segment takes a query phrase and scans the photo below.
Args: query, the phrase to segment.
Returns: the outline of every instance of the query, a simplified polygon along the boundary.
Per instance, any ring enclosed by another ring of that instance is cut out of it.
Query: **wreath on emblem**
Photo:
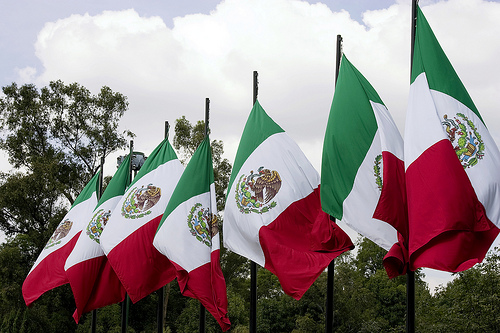
[[[61,243],[61,239],[67,236],[71,229],[73,224],[73,222],[67,219],[61,222],[60,222],[53,234],[47,243],[45,247],[45,249],[47,249],[53,246],[57,245]]]
[[[212,243],[212,239],[218,232],[218,219],[216,214],[212,214],[209,208],[203,207],[201,203],[196,203],[191,209],[187,219],[187,224],[190,229],[190,233],[199,241],[210,247],[211,247]]]
[[[442,124],[454,149],[456,154],[464,169],[472,167],[478,163],[484,156],[485,145],[481,138],[481,136],[474,124],[468,117],[461,113],[457,113],[457,115],[451,120],[446,113],[443,118]]]
[[[93,240],[98,243],[100,243],[100,236],[104,228],[108,221],[112,211],[108,210],[107,212],[100,208],[94,215],[88,225],[86,230],[86,234]]]
[[[272,171],[261,166],[255,174],[252,169],[249,175],[242,174],[237,183],[235,191],[235,198],[237,206],[241,213],[248,214],[252,212],[259,214],[262,214],[277,206],[276,201],[271,201],[280,190],[282,181],[278,172],[274,170]]]
[[[382,155],[377,155],[379,156],[376,156],[373,169],[374,169],[375,183],[376,183],[380,191],[382,190],[383,181],[382,181],[380,164],[381,164],[382,159]]]
[[[141,218],[147,215],[151,214],[151,208],[160,200],[161,196],[161,188],[157,187],[152,184],[150,184],[145,187],[138,188],[136,187],[131,190],[126,197],[121,209],[121,214],[126,218],[134,219]]]

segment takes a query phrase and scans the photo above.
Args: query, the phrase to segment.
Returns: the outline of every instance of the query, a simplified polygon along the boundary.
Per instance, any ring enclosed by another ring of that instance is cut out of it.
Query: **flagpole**
[[[200,301],[199,316],[199,333],[204,333],[206,330],[206,310],[202,303]],[[205,137],[209,136],[208,135],[209,127],[209,117],[210,99],[206,97],[205,104]]]
[[[165,296],[164,298],[165,290],[165,285],[158,290],[157,291],[158,302],[157,307],[157,332],[159,333],[163,333],[163,328],[164,324],[163,317],[163,311],[165,304]],[[169,122],[165,120],[164,139],[168,139],[169,135]]]
[[[130,299],[127,293],[126,292],[125,297],[125,298],[121,305],[122,305],[121,322],[121,331],[122,333],[126,333],[127,332],[128,320],[129,313]],[[131,140],[130,143],[129,174],[129,184],[131,183],[132,179],[132,166],[133,144],[133,140]]]
[[[338,35],[337,35],[336,54],[336,62],[335,81],[335,85],[336,85],[339,73],[340,65],[343,52],[342,48],[342,44],[343,40],[340,34]]]
[[[257,264],[251,260],[250,265],[251,280],[250,293],[250,310],[249,333],[256,333],[256,318],[257,296]],[[253,103],[252,107],[254,106],[257,100],[258,90],[258,72],[254,70],[253,75]]]
[[[325,333],[333,333],[334,315],[334,305],[333,301],[334,297],[334,278],[335,260],[332,260],[328,267],[327,280],[327,289],[326,312],[326,318]],[[336,52],[335,82],[335,86],[337,81],[340,65],[342,54],[342,39],[341,35],[337,35]],[[330,219],[334,224],[336,219],[331,216],[330,215]]]
[[[99,183],[97,196],[97,200],[99,200],[102,195],[103,189],[103,170],[105,159],[104,155],[106,154],[103,151],[103,156],[101,157],[101,161],[99,179]],[[97,319],[97,309],[92,310],[91,329],[91,333],[96,333]]]
[[[409,264],[408,263],[407,276],[407,321],[406,323],[407,333],[415,333],[415,272],[410,270]],[[412,0],[411,32],[411,52],[410,75],[410,81],[411,79],[411,75],[413,63],[415,36],[417,20],[417,10],[418,0]]]
[[[413,62],[414,48],[415,40],[415,36],[417,16],[417,10],[418,0],[412,0],[412,6],[411,27],[411,59],[410,66],[410,80],[411,78],[411,74]]]
[[[210,103],[210,99],[208,98],[206,98],[205,105],[205,137],[208,136],[209,124],[209,115]]]

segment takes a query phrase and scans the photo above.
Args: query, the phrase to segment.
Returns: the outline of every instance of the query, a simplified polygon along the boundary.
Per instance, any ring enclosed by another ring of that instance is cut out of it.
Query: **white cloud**
[[[319,171],[322,136],[333,93],[336,34],[342,34],[344,41],[344,52],[375,87],[393,115],[403,133],[409,76],[410,33],[409,29],[410,5],[402,2],[385,9],[364,12],[362,25],[352,19],[347,11],[333,12],[324,4],[314,4],[293,0],[254,1],[228,0],[220,3],[209,15],[197,14],[174,18],[174,28],[169,29],[160,17],[141,17],[132,9],[121,11],[107,11],[95,16],[75,15],[49,23],[40,31],[36,45],[36,53],[45,68],[38,78],[40,85],[57,78],[67,82],[77,81],[94,90],[105,84],[127,95],[130,101],[130,110],[123,120],[123,126],[137,133],[137,146],[145,145],[144,151],[151,150],[162,135],[163,119],[172,121],[184,114],[192,121],[203,118],[205,96],[211,98],[211,122],[213,137],[225,140],[238,138],[251,107],[253,70],[259,71],[259,99],[270,115],[295,139],[300,142]],[[493,43],[500,27],[497,20],[500,4],[476,0],[458,0],[431,4],[422,9],[494,134],[500,132],[500,128],[490,125],[500,123],[495,112],[495,98],[500,89],[496,60],[500,54],[500,43]],[[25,81],[34,75],[26,69],[23,73]],[[236,147],[237,143],[226,142],[227,146]],[[235,150],[227,152],[231,160]]]
[[[159,17],[145,18],[140,17],[133,9],[117,12],[106,11],[99,15],[94,16],[84,15],[73,15],[68,18],[46,24],[39,34],[35,47],[37,56],[41,61],[45,70],[39,79],[46,81],[58,78],[65,80],[75,80],[89,84],[93,87],[104,84],[115,85],[121,88],[140,86],[157,91],[166,82],[165,75],[170,73],[164,69],[175,67],[179,60],[175,51],[179,48],[172,39],[169,29]]]
[[[23,68],[21,69],[17,69],[18,81],[19,84],[24,84],[33,82],[36,78],[37,72],[36,68],[28,66],[28,67]]]
[[[453,275],[453,273],[445,272],[432,269],[425,269],[424,272],[425,276],[425,280],[427,281],[430,292],[434,295],[437,290],[437,288],[440,288],[446,286],[446,284],[456,278],[456,275]]]

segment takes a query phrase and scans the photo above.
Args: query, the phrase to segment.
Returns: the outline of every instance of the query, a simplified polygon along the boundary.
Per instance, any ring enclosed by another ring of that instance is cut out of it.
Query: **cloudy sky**
[[[60,78],[66,83],[77,82],[96,92],[105,85],[128,96],[129,110],[121,121],[121,129],[129,129],[137,135],[134,141],[135,149],[149,154],[162,139],[165,119],[173,123],[184,114],[192,123],[204,118],[205,97],[211,100],[210,122],[213,139],[224,140],[227,159],[233,162],[240,136],[252,105],[252,76],[255,69],[259,74],[259,101],[266,111],[299,144],[316,168],[320,172],[322,142],[334,89],[334,75],[337,34],[342,35],[344,53],[372,84],[388,107],[403,136],[409,83],[410,33],[411,0],[325,0],[321,1],[279,0],[106,0],[68,1],[0,0],[0,85],[33,83],[40,87]],[[420,5],[441,44],[473,99],[495,140],[500,145],[500,115],[497,98],[500,94],[500,39],[500,2],[479,0],[421,0]],[[116,158],[122,151],[109,158],[105,168],[109,175],[116,171]],[[436,279],[447,279],[449,275],[436,275]],[[4,160],[0,165],[3,170],[9,170]]]

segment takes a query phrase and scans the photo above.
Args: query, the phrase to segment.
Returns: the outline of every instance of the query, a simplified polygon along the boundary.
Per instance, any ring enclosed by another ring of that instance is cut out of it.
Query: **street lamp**
[[[137,172],[142,166],[147,158],[144,153],[140,152],[133,152],[132,155],[131,165],[134,172],[136,174]],[[121,156],[117,157],[117,167],[119,167],[123,161],[127,156],[126,154],[125,156]]]

